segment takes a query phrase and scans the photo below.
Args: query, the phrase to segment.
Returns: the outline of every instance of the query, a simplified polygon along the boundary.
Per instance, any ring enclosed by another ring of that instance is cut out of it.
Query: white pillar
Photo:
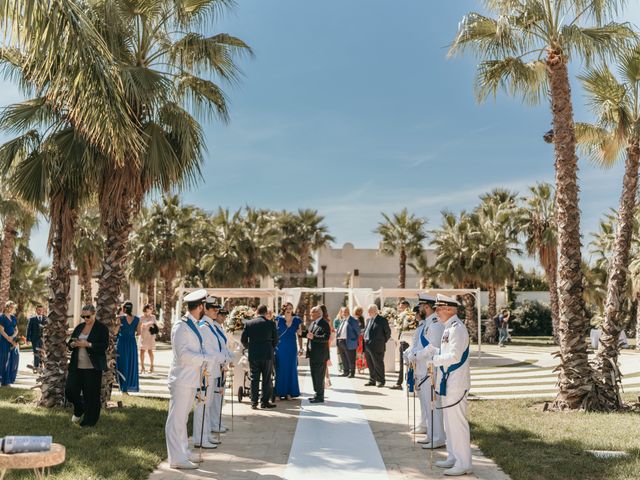
[[[482,333],[481,326],[481,290],[476,288],[476,299],[478,319],[478,359],[480,364],[482,357],[482,336],[481,331]]]
[[[80,323],[80,316],[82,305],[81,306],[82,301],[81,288],[79,282],[79,277],[77,274],[73,274],[70,279],[69,300],[67,315],[67,318],[74,327]]]
[[[129,288],[129,299],[133,304],[133,315],[139,315],[142,309],[141,300],[141,291],[140,284],[134,281],[130,281]]]

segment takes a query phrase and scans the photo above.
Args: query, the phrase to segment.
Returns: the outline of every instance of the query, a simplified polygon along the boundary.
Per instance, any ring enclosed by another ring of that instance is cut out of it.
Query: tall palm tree
[[[93,304],[92,280],[93,274],[100,263],[104,246],[104,238],[100,229],[100,220],[99,213],[95,205],[91,205],[86,207],[79,213],[76,225],[73,249],[73,260],[77,270],[82,290],[82,300],[84,305]]]
[[[240,257],[244,259],[243,286],[250,288],[257,287],[259,278],[273,273],[280,247],[281,235],[277,223],[277,215],[271,211],[247,208],[242,221],[242,235],[238,243]]]
[[[557,241],[557,230],[555,218],[555,196],[553,186],[547,183],[541,183],[529,187],[529,194],[522,199],[523,205],[519,212],[518,220],[525,238],[525,244],[528,254],[537,258],[544,271],[549,287],[550,306],[552,317],[553,336],[559,343],[559,313],[557,279],[558,250]]]
[[[98,193],[102,226],[105,233],[105,248],[97,296],[97,320],[107,325],[114,334],[116,326],[116,315],[133,219],[140,210],[145,194],[155,187],[162,191],[188,184],[197,179],[205,148],[200,122],[189,112],[200,118],[218,117],[226,122],[228,115],[226,98],[220,87],[208,78],[213,77],[232,83],[238,81],[240,73],[235,63],[236,56],[252,52],[244,42],[227,34],[220,34],[207,37],[197,32],[232,2],[228,0],[203,0],[195,2],[178,2],[171,0],[136,0],[105,3],[95,14],[100,30],[113,55],[120,63],[120,75],[126,91],[126,102],[134,122],[146,135],[140,159],[131,158],[121,164],[105,163],[101,171]],[[104,376],[105,392],[113,384],[114,376],[112,369]],[[112,358],[113,344],[108,353]]]
[[[390,215],[382,213],[384,221],[379,223],[374,232],[381,236],[381,240],[379,248],[380,252],[386,255],[392,256],[397,254],[399,257],[399,280],[398,287],[402,289],[406,287],[406,268],[408,259],[416,258],[423,254],[423,243],[427,236],[425,228],[427,221],[409,213],[405,207],[401,212]]]
[[[436,259],[436,267],[442,281],[461,289],[474,287],[477,277],[473,264],[473,254],[475,250],[473,222],[472,214],[462,211],[458,217],[453,213],[445,211],[442,214],[442,225],[439,229],[432,231],[433,239],[432,243],[435,247]],[[466,293],[463,297],[463,303],[465,311],[465,323],[472,341],[476,341],[478,337],[478,331],[475,316],[475,299],[473,295]]]
[[[622,328],[621,315],[621,306],[624,302],[634,225],[638,191],[638,177],[640,161],[640,45],[621,55],[619,70],[622,78],[620,83],[607,65],[589,69],[581,78],[588,97],[588,101],[597,117],[597,125],[581,125],[577,126],[578,138],[585,141],[587,151],[596,162],[607,166],[618,160],[624,150],[626,155],[625,169],[619,207],[617,214],[617,225],[612,258],[609,268],[605,314],[595,366],[600,380],[597,384],[601,407],[608,410],[619,409],[622,401],[619,391],[621,378],[618,366],[619,344],[618,338]]]
[[[10,282],[12,276],[13,266],[13,259],[15,247],[15,241],[21,230],[28,235],[36,223],[35,211],[13,194],[9,189],[6,182],[0,192],[0,219],[2,219],[3,231],[2,244],[0,247],[0,305],[4,305],[9,300]]]
[[[583,280],[581,267],[580,215],[578,194],[576,142],[568,65],[571,58],[580,58],[590,63],[595,57],[610,57],[622,50],[635,35],[630,25],[607,21],[617,13],[624,1],[562,0],[484,0],[484,5],[493,17],[474,12],[467,15],[460,24],[459,30],[449,55],[472,49],[481,60],[475,87],[478,98],[483,99],[503,88],[511,94],[521,94],[528,103],[538,103],[548,95],[552,112],[556,176],[556,195],[559,257],[558,272],[560,319],[560,346],[559,391],[553,406],[559,409],[598,408],[594,393],[593,373],[589,365],[585,339],[588,327],[583,301]]]
[[[474,242],[475,249],[471,257],[479,281],[487,287],[489,293],[488,312],[489,318],[493,319],[497,313],[497,288],[513,277],[514,267],[510,256],[520,253],[517,240],[518,230],[515,220],[517,195],[505,190],[497,189],[481,197],[481,204],[476,208],[472,217],[473,225],[472,237]],[[485,336],[486,341],[493,343],[496,337],[495,324],[491,320],[487,325]]]
[[[438,272],[435,265],[429,265],[429,262],[426,253],[423,253],[415,258],[414,261],[409,263],[409,267],[413,269],[415,273],[419,276],[420,280],[419,289],[438,288]]]
[[[178,195],[163,196],[161,202],[154,202],[146,212],[144,217],[140,222],[140,227],[137,235],[132,236],[131,244],[137,252],[144,251],[144,256],[154,265],[163,281],[163,323],[162,338],[169,339],[172,327],[171,314],[174,303],[175,291],[175,280],[181,271],[185,271],[192,258],[191,253],[190,239],[193,235],[193,220],[194,207],[181,205]]]

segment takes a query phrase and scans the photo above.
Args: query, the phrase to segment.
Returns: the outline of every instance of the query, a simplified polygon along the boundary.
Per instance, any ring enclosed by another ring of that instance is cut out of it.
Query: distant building
[[[318,253],[317,287],[337,287],[370,288],[377,289],[381,287],[393,288],[398,286],[399,270],[399,255],[390,256],[384,255],[377,249],[356,249],[352,243],[347,243],[341,248],[321,248]],[[343,296],[336,294],[328,294],[325,296],[327,306],[331,315],[335,315],[343,300]],[[409,265],[409,259],[406,270],[406,288],[419,288],[419,276]],[[435,263],[435,252],[431,248],[425,251],[430,266]]]

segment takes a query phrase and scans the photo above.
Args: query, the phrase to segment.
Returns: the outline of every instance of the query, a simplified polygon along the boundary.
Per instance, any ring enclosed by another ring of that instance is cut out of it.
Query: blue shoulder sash
[[[426,329],[427,331],[427,327],[426,320],[424,326],[420,334],[420,339],[422,347],[425,348],[429,345],[430,342],[428,340],[425,335]]]
[[[201,335],[193,321],[188,317],[187,316],[185,322],[188,326],[196,335],[198,339],[199,340],[201,353],[204,353],[203,342],[202,336]]]
[[[461,367],[467,361],[469,353],[469,346],[467,346],[459,362],[449,366],[446,371],[441,365],[440,369],[442,376],[440,384],[439,395],[446,396],[446,387],[449,375],[453,372]]]

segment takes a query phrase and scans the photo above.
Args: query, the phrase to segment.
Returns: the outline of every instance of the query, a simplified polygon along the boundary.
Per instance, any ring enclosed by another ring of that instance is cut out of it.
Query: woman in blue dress
[[[294,306],[290,303],[286,303],[282,309],[282,315],[276,318],[277,326],[279,337],[279,342],[275,352],[276,360],[276,379],[275,390],[276,394],[282,400],[294,398],[300,396],[297,367],[298,365],[298,346],[301,350],[302,339],[300,338],[302,321],[299,317],[293,315]]]
[[[0,317],[0,386],[6,386],[15,382],[17,374],[19,361],[19,347],[16,339],[18,334],[17,323],[17,319],[13,314],[15,307],[15,303],[11,301],[7,301],[3,313]]]
[[[117,338],[116,347],[116,369],[121,392],[126,393],[139,391],[138,360],[138,353],[137,349],[136,336],[141,334],[141,325],[139,317],[132,315],[133,305],[129,300],[123,304],[123,310],[125,314],[120,317],[120,325]]]

